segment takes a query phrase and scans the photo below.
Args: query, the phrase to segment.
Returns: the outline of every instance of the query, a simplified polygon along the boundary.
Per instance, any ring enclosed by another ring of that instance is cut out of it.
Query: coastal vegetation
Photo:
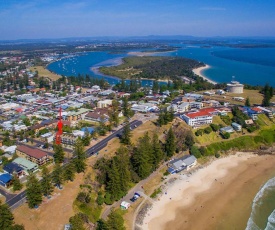
[[[123,59],[123,64],[118,66],[106,67],[101,67],[100,70],[104,74],[118,77],[122,79],[141,78],[150,79],[152,78],[157,80],[164,79],[174,79],[180,76],[185,76],[192,77],[193,75],[192,69],[204,66],[204,64],[200,62],[191,59],[176,57],[170,57],[147,56],[143,57],[127,57]]]

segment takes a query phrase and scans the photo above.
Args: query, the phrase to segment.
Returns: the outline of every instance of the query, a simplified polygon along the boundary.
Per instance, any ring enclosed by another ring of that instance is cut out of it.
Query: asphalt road
[[[87,158],[95,154],[104,148],[110,140],[116,137],[118,137],[122,134],[124,126],[118,130],[114,132],[110,135],[95,145],[90,148],[86,150],[86,154]],[[16,207],[17,204],[21,204],[25,198],[26,196],[26,192],[25,190],[20,193],[16,195],[6,193],[4,190],[0,189],[0,193],[6,197],[6,204],[7,204],[12,208]],[[130,127],[131,131],[142,124],[142,121],[135,120],[129,123]]]

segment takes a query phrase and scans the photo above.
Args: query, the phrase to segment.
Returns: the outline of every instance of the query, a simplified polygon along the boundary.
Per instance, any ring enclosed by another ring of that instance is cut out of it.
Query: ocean
[[[230,82],[233,78],[238,81],[244,84],[257,85],[263,85],[267,83],[275,87],[275,48],[247,48],[243,49],[239,48],[233,48],[217,46],[206,48],[202,45],[173,44],[176,46],[181,48],[173,52],[162,53],[154,54],[160,56],[178,56],[190,58],[203,62],[211,66],[211,68],[204,70],[203,74],[208,78],[219,83]],[[96,67],[103,66],[110,66],[119,64],[122,58],[128,56],[127,53],[117,54],[106,52],[88,52],[72,58],[65,58],[56,62],[54,62],[48,65],[48,69],[61,75],[70,76],[76,76],[79,74],[88,74],[99,78],[103,78],[111,84],[115,84],[120,81],[115,77],[105,76],[97,71],[96,72]],[[143,80],[143,85],[151,85],[153,81],[147,80]]]
[[[275,228],[275,178],[271,178],[273,179],[268,180],[264,186],[262,187],[253,200],[252,209],[249,220],[248,219],[246,230],[274,230]]]

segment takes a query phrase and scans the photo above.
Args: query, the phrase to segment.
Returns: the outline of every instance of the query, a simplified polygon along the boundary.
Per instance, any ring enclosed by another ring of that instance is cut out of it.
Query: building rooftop
[[[32,148],[24,145],[19,145],[17,148],[17,150],[37,159],[40,159],[48,155],[47,154],[47,153],[39,149]]]
[[[25,169],[30,170],[34,168],[37,168],[38,167],[37,164],[34,163],[26,159],[19,157],[17,158],[13,161],[13,162],[19,165],[20,166],[21,166]]]

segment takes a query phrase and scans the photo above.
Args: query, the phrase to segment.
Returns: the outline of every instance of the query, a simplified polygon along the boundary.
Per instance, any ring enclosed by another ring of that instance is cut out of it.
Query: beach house
[[[168,172],[172,174],[180,172],[185,169],[188,170],[197,164],[197,160],[195,156],[191,155],[187,155],[177,159],[175,159],[169,162],[168,165]]]

